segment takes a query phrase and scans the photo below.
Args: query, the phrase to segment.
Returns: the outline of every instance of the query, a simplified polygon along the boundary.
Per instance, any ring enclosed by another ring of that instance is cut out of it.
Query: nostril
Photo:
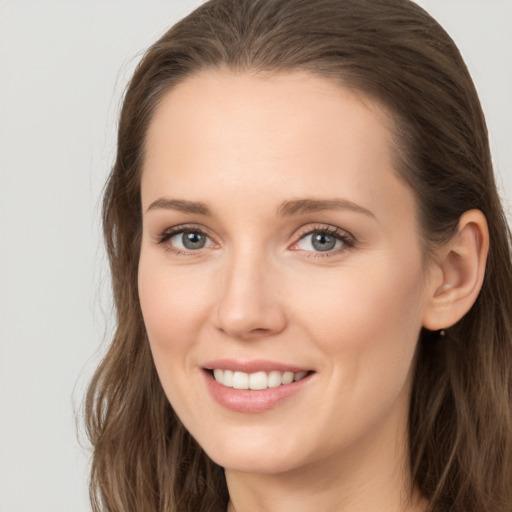
[[[271,336],[273,332],[272,329],[262,328],[251,328],[245,329],[241,326],[229,325],[231,326],[226,325],[222,326],[218,326],[218,330],[222,333],[234,338],[245,340],[255,339],[264,337]]]

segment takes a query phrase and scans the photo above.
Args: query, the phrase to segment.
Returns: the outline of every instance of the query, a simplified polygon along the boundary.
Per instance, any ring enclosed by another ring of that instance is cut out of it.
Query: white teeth
[[[233,375],[234,375],[233,371],[229,370],[224,370],[223,373],[223,377],[222,382],[223,382],[225,386],[232,387],[233,387]]]
[[[249,388],[253,390],[262,390],[267,388],[267,376],[265,372],[258,372],[249,375]]]
[[[281,385],[281,372],[277,371],[271,371],[268,376],[267,382],[267,386],[270,387],[277,387]]]
[[[249,374],[242,372],[237,371],[233,373],[232,385],[234,389],[248,389],[249,387]]]
[[[302,379],[307,376],[308,372],[296,372],[298,373],[288,372],[272,371],[268,373],[262,371],[250,374],[244,372],[218,369],[214,369],[213,372],[214,377],[217,382],[227,387],[231,387],[235,389],[241,389],[262,390],[277,387],[281,385],[287,385]]]
[[[293,372],[284,372],[281,379],[282,384],[285,385],[289,384],[293,382],[294,376]]]

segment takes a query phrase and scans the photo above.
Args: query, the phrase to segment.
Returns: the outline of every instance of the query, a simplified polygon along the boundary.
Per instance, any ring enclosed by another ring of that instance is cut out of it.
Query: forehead
[[[216,70],[205,72],[187,79],[167,92],[155,112],[147,134],[142,180],[143,203],[152,201],[162,191],[177,197],[203,201],[210,195],[231,197],[231,202],[246,189],[262,195],[268,200],[312,196],[342,196],[363,203],[380,203],[393,200],[396,195],[411,194],[395,173],[392,121],[388,113],[382,106],[359,93],[342,87],[333,81],[304,72],[282,73],[267,75]]]
[[[204,144],[218,136],[233,142],[249,133],[256,145],[259,137],[267,143],[274,139],[275,145],[285,150],[286,133],[289,137],[336,138],[338,145],[349,139],[339,131],[346,126],[355,136],[364,132],[366,140],[386,146],[386,152],[392,148],[391,126],[392,118],[384,107],[358,91],[343,87],[331,80],[301,71],[272,74],[223,70],[207,70],[186,79],[170,89],[157,106],[147,134],[146,147],[149,156],[158,149],[159,143],[173,144],[172,137],[178,130],[180,137],[203,135]]]

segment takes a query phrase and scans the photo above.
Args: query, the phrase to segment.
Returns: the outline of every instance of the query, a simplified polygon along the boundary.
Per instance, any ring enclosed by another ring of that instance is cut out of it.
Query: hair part
[[[103,228],[111,269],[118,326],[109,350],[91,382],[86,401],[86,423],[93,449],[90,491],[94,511],[225,511],[228,495],[222,468],[211,461],[184,428],[165,397],[152,360],[138,299],[137,279],[142,223],[140,180],[147,129],[162,97],[177,83],[209,69],[267,73],[307,71],[353,89],[381,103],[392,114],[398,172],[416,194],[420,229],[427,250],[450,240],[464,211],[480,209],[488,220],[491,244],[483,288],[472,310],[440,339],[425,331],[420,334],[409,418],[411,471],[415,485],[430,502],[432,511],[471,512],[509,512],[512,499],[512,381],[510,371],[512,360],[512,275],[510,235],[494,181],[485,119],[472,80],[460,54],[450,37],[424,10],[409,0],[210,0],[174,26],[149,49],[138,66],[126,92],[119,123],[117,157],[106,187],[103,206]]]

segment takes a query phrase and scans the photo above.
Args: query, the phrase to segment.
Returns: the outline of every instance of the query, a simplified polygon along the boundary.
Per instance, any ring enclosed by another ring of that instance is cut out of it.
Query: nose
[[[285,308],[279,288],[279,277],[269,262],[262,258],[241,255],[237,257],[233,257],[223,270],[222,284],[219,291],[219,299],[215,309],[215,320],[217,329],[231,337],[246,340],[271,336],[278,334],[284,330],[287,322]]]

